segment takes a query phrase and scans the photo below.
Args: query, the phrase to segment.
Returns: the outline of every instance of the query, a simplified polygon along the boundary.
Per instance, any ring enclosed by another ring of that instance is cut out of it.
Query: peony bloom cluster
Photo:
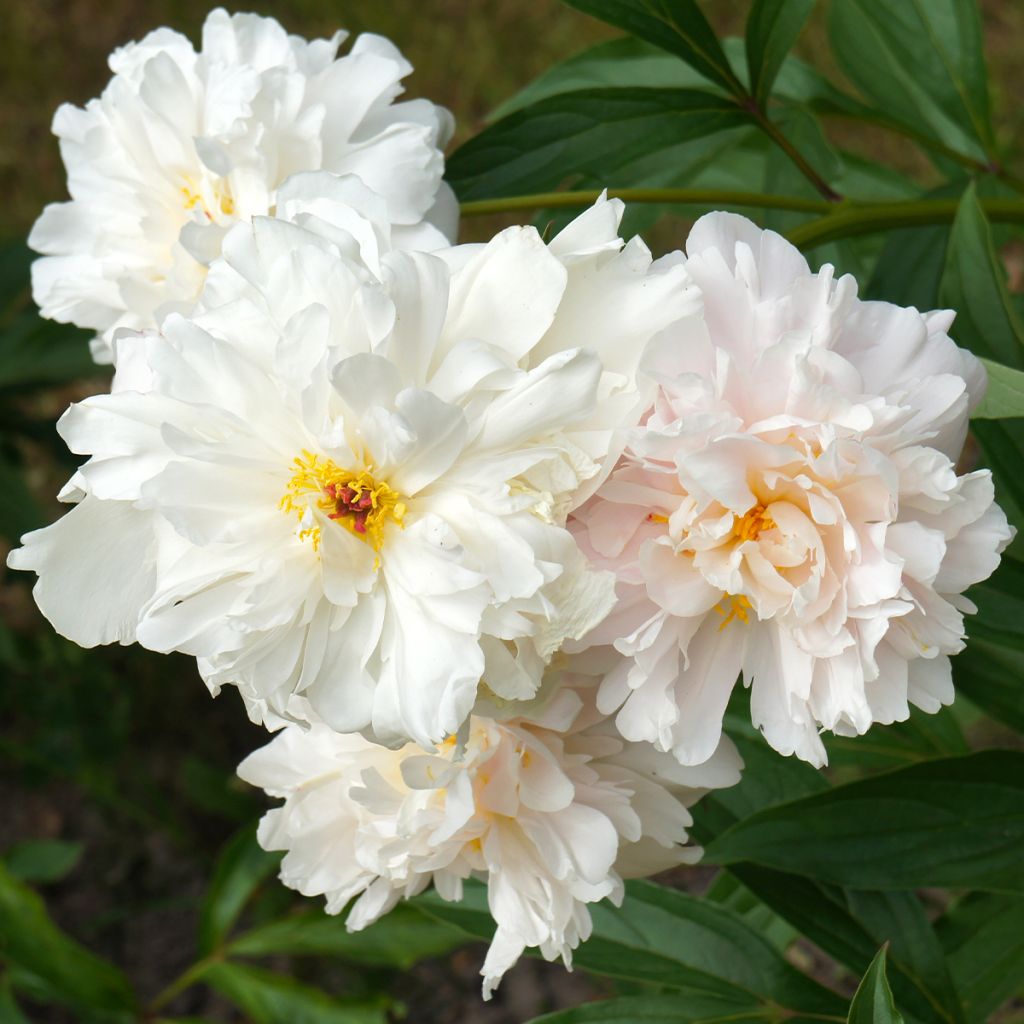
[[[284,802],[262,820],[262,845],[283,852],[282,881],[342,912],[357,930],[432,883],[443,900],[459,900],[466,878],[484,881],[497,931],[483,969],[486,996],[527,947],[566,962],[590,930],[589,903],[623,897],[622,879],[693,861],[687,808],[705,791],[735,784],[742,764],[721,723],[738,676],[751,688],[751,717],[777,751],[824,764],[823,728],[849,735],[952,701],[949,656],[963,647],[966,588],[990,575],[1011,535],[986,472],[956,473],[970,410],[985,386],[981,365],[946,335],[953,316],[857,300],[854,280],[816,272],[782,238],[726,213],[702,218],[682,251],[654,259],[642,240],[619,238],[622,203],[604,196],[549,241],[531,227],[510,227],[482,245],[455,245],[454,198],[441,179],[450,117],[428,101],[395,102],[409,67],[387,40],[364,35],[340,58],[341,35],[314,43],[288,36],[275,20],[213,11],[200,48],[164,29],[112,56],[113,78],[100,100],[56,115],[73,201],[47,208],[34,230],[34,289],[43,314],[96,330],[95,354],[116,367],[111,391],[71,406],[57,429],[83,463],[59,496],[73,507],[55,524],[25,536],[8,564],[37,574],[35,601],[59,632],[86,647],[113,642],[193,655],[210,691],[238,687],[251,719],[280,734],[241,764],[240,776]]]
[[[911,703],[931,713],[954,699],[949,657],[964,647],[964,613],[975,609],[962,592],[992,574],[1012,533],[994,499],[989,471],[957,475],[955,464],[966,438],[968,414],[984,390],[984,369],[946,335],[953,316],[858,300],[852,277],[835,280],[830,265],[813,274],[798,251],[785,240],[735,215],[719,213],[703,217],[688,236],[686,270],[703,295],[703,316],[683,322],[649,351],[643,371],[658,387],[654,403],[612,476],[577,516],[577,535],[595,564],[617,572],[619,605],[587,642],[613,645],[625,658],[603,682],[598,703],[630,740],[649,740],[687,764],[699,764],[717,747],[726,704],[739,674],[751,689],[751,719],[775,749],[821,766],[826,758],[820,728],[851,736],[907,717]]]
[[[325,896],[328,912],[339,913],[355,896],[347,917],[348,930],[359,930],[432,883],[441,899],[459,901],[467,877],[483,878],[497,929],[483,966],[485,999],[527,947],[536,946],[548,960],[560,957],[570,966],[572,950],[590,935],[589,904],[605,898],[621,903],[623,878],[640,876],[699,859],[700,848],[684,847],[691,818],[685,808],[710,789],[733,785],[739,778],[740,760],[727,738],[701,767],[686,767],[648,745],[624,742],[595,707],[592,691],[565,683],[528,715],[502,720],[472,715],[461,732],[430,752],[410,743],[396,751],[316,725],[308,732],[291,725],[240,765],[239,776],[286,802],[263,817],[258,837],[265,849],[286,851],[280,879],[308,896]]]
[[[358,178],[382,197],[391,223],[414,245],[425,215],[454,237],[456,215],[454,199],[443,180],[443,149],[453,130],[449,112],[425,100],[395,102],[412,68],[390,41],[369,33],[356,39],[346,55],[337,57],[347,33],[311,42],[287,34],[275,19],[215,10],[206,18],[199,52],[179,33],[162,28],[113,52],[109,61],[113,77],[100,97],[79,108],[64,104],[57,112],[52,129],[60,140],[72,201],[48,206],[30,234],[30,247],[47,256],[33,265],[33,296],[46,317],[96,330],[94,357],[110,363],[113,335],[121,326],[139,329],[156,326],[166,312],[186,308],[193,302],[231,224],[276,211],[278,187],[293,173],[321,169]]]

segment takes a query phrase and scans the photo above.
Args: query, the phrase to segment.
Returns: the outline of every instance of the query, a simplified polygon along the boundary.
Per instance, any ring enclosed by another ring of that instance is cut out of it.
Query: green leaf
[[[590,89],[553,96],[518,111],[489,127],[458,149],[448,160],[446,177],[462,201],[520,194],[557,188],[570,179],[589,176],[606,181],[612,180],[619,169],[640,158],[685,142],[747,124],[747,116],[725,99],[706,92],[684,89],[625,88],[621,89]]]
[[[764,107],[771,93],[774,82],[790,49],[795,41],[814,6],[815,0],[755,0],[747,20],[746,29],[746,51],[751,89],[759,105]]]
[[[903,1024],[903,1017],[896,1008],[886,976],[886,947],[882,946],[861,982],[851,1004],[848,1017],[848,1024]]]
[[[855,769],[861,776],[865,769],[880,771],[938,757],[955,756],[970,753],[970,748],[951,709],[945,707],[933,715],[912,707],[909,720],[889,725],[874,724],[864,736],[846,737],[831,735],[824,737],[829,756],[829,764],[835,769]],[[959,656],[952,662],[956,666]]]
[[[220,962],[207,969],[201,979],[232,1002],[257,1024],[375,1024],[387,1024],[384,1006],[366,1002],[346,1002],[332,997],[322,991],[302,984],[294,979],[255,967],[228,962]]]
[[[588,971],[628,981],[653,983],[689,996],[713,996],[756,1011],[773,1002],[796,1013],[836,1013],[845,1008],[840,998],[792,968],[774,947],[736,915],[716,905],[649,882],[627,882],[627,892],[621,909],[603,903],[592,906],[593,936],[574,953],[574,963]],[[417,899],[416,905],[482,939],[490,940],[494,930],[483,886],[468,886],[462,903],[448,904],[431,892]]]
[[[580,1006],[535,1018],[530,1024],[641,1024],[646,1021],[661,1024],[709,1024],[726,1020],[731,1024],[763,1024],[772,1018],[750,1010],[749,1003],[741,1003],[715,996],[693,993],[682,999],[678,993],[671,996],[649,996],[617,998],[586,1003]],[[795,1024],[800,1019],[786,1018]]]
[[[960,344],[971,349],[977,355],[993,359],[1007,366],[1024,369],[1024,326],[1010,299],[1004,268],[994,245],[991,229],[972,183],[962,197],[951,233],[945,272],[940,291],[942,304],[958,311],[953,333]]]
[[[987,751],[964,757],[928,761],[841,786],[756,813],[715,838],[706,849],[705,860],[725,864],[747,861],[823,881],[863,889],[901,889],[929,886],[976,888],[988,891],[1024,892],[1024,752]]]
[[[39,896],[17,879],[4,867],[0,865],[0,956],[40,978],[56,996],[74,1007],[94,1011],[133,1010],[135,998],[126,978],[112,965],[91,953],[60,930],[49,917]]]
[[[705,78],[673,56],[641,39],[625,37],[596,44],[550,67],[516,94],[506,100],[489,115],[488,120],[495,121],[550,96],[587,89],[613,87],[686,88],[700,89],[705,85]]]
[[[18,541],[22,535],[44,524],[45,518],[39,504],[25,482],[23,471],[11,463],[0,452],[0,534],[13,542]]]
[[[955,688],[981,709],[996,719],[1024,734],[1024,651],[976,638],[972,638],[963,652],[953,659]]]
[[[9,982],[7,978],[2,978],[0,982],[0,1024],[30,1024],[27,1017],[22,1013],[16,1001]]]
[[[38,883],[54,882],[62,879],[73,869],[80,859],[84,848],[82,842],[59,840],[33,840],[17,844],[6,851],[3,858],[9,873],[23,881]]]
[[[18,388],[64,382],[86,377],[109,377],[110,368],[97,366],[91,358],[88,343],[92,333],[40,318],[34,309],[29,312],[22,313],[0,330],[0,388]]]
[[[984,1021],[1008,999],[1024,991],[1024,929],[1020,926],[1024,918],[1024,899],[982,894],[971,894],[953,907],[937,924],[938,933],[949,959],[950,967],[965,1008],[971,1020]]]
[[[221,853],[208,889],[201,912],[199,935],[200,953],[207,954],[222,944],[256,888],[277,869],[282,855],[265,852],[256,841],[256,826],[250,825],[239,831],[229,842]]]
[[[988,384],[983,400],[971,415],[973,419],[1002,419],[1024,416],[1024,371],[1011,368],[987,359],[982,359],[988,375]]]
[[[714,32],[695,0],[564,0],[568,5],[620,28],[677,56],[712,82],[738,97],[746,97],[747,91],[733,71]]]
[[[924,130],[940,142],[973,159],[986,162],[993,146],[981,23],[975,0],[833,0],[829,12],[829,33],[833,50],[845,75],[886,115],[915,131]]]
[[[916,896],[910,892],[879,893],[841,888],[750,864],[736,864],[729,869],[753,893],[813,943],[858,974],[866,971],[880,943],[892,943],[889,959],[893,974],[893,985],[903,1004],[921,1021],[959,1024],[963,1019],[955,989],[937,939]]]
[[[400,904],[379,921],[359,932],[350,933],[346,930],[342,916],[331,916],[319,911],[304,912],[257,927],[233,940],[228,948],[233,955],[258,956],[278,954],[335,956],[351,962],[396,967],[407,969],[420,960],[444,954],[466,943],[465,932],[426,915],[409,905]]]

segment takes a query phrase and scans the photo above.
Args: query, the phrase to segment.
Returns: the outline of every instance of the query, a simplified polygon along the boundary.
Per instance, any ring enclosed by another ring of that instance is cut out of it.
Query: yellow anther
[[[283,511],[296,513],[301,520],[309,506],[309,497],[315,497],[315,505],[330,518],[379,552],[383,545],[385,528],[390,521],[401,525],[407,509],[399,494],[386,483],[375,480],[370,466],[356,471],[343,469],[331,460],[305,450],[293,460],[293,475],[280,502]],[[311,539],[315,549],[319,548],[321,537],[319,525],[300,530],[299,536],[301,540]]]
[[[763,505],[759,504],[748,510],[742,517],[735,519],[732,530],[735,536],[741,541],[755,540],[762,531],[776,528],[776,524],[767,514]]]
[[[753,608],[746,595],[726,595],[715,607],[715,611],[724,617],[719,627],[719,632],[723,631],[735,618],[744,623],[749,623],[749,611]]]

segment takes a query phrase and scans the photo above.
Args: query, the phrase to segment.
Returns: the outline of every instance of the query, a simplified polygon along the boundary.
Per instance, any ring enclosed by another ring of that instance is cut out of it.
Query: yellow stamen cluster
[[[309,497],[315,497],[315,505],[330,518],[379,552],[383,546],[385,526],[390,522],[402,525],[406,507],[399,494],[386,483],[374,479],[371,466],[355,471],[342,468],[328,458],[304,450],[292,461],[293,474],[280,503],[281,510],[297,514],[301,520],[310,506]],[[322,534],[318,525],[300,530],[300,539],[311,539],[315,549],[319,549]]]
[[[188,179],[187,184],[182,186],[180,190],[184,200],[185,208],[190,211],[199,206],[211,221],[213,217],[198,187],[194,181]],[[235,213],[235,203],[226,186],[219,183],[214,188],[214,193],[218,203],[221,215],[230,216]]]
[[[733,525],[733,533],[741,542],[756,539],[762,531],[776,528],[776,524],[766,513],[765,506],[758,504],[749,510],[740,518],[736,519]]]
[[[738,619],[745,624],[749,622],[749,611],[753,608],[746,595],[727,595],[714,607],[717,613],[723,616],[723,620],[719,627],[719,632],[723,631],[734,619]]]

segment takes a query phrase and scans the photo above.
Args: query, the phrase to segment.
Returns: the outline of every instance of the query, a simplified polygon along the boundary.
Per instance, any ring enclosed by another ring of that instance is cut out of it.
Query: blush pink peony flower
[[[291,726],[240,764],[239,776],[286,802],[263,816],[258,840],[267,850],[285,850],[281,881],[308,896],[325,896],[328,913],[339,913],[355,898],[346,920],[350,932],[361,929],[432,883],[442,900],[461,900],[464,880],[473,876],[487,883],[489,907],[498,927],[482,969],[485,999],[527,947],[538,947],[545,957],[571,963],[572,950],[591,933],[587,905],[605,898],[621,902],[623,877],[637,877],[699,858],[700,848],[685,845],[692,820],[686,808],[708,790],[734,785],[742,763],[728,738],[705,765],[687,769],[648,745],[625,743],[594,708],[593,691],[563,687],[534,703],[531,715],[501,721],[473,715],[458,741],[453,736],[433,754],[411,744],[395,751],[321,726]]]
[[[992,574],[1013,532],[993,499],[993,482],[987,470],[958,475],[955,466],[965,440],[969,410],[980,398],[986,382],[981,364],[948,337],[952,312],[926,312],[858,299],[852,277],[834,278],[830,265],[813,274],[798,251],[779,236],[735,215],[716,213],[699,220],[688,239],[686,269],[703,294],[704,319],[686,321],[650,353],[645,371],[659,385],[655,403],[613,475],[577,514],[575,533],[597,565],[617,571],[619,606],[587,639],[588,644],[612,644],[627,658],[603,680],[599,702],[628,740],[649,740],[687,765],[703,762],[719,743],[723,713],[738,675],[751,690],[751,717],[775,749],[821,765],[827,760],[819,729],[852,735],[908,717],[910,703],[932,713],[954,699],[949,657],[964,647],[964,614],[976,610],[962,592]]]

